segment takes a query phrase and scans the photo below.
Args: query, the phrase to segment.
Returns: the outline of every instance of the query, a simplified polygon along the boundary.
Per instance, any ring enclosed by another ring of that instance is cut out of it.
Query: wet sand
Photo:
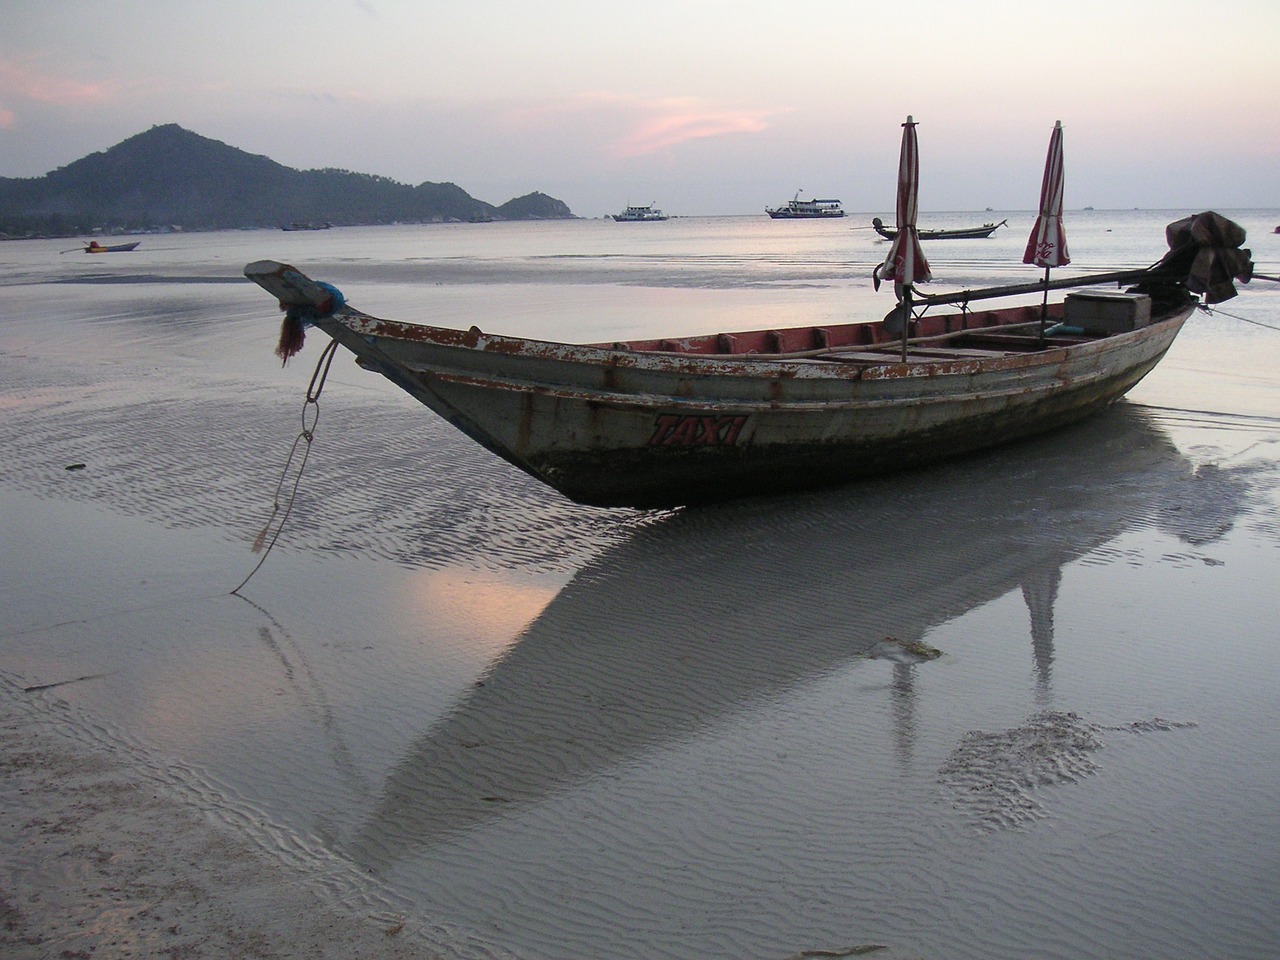
[[[0,953],[11,960],[147,957],[222,958],[324,958],[383,957],[400,960],[458,955],[427,944],[416,921],[388,908],[359,911],[338,908],[315,882],[249,845],[230,827],[211,822],[192,801],[165,784],[141,776],[137,766],[113,757],[110,744],[73,738],[56,699],[28,693],[6,680],[0,682],[0,837],[4,852],[0,875]]]

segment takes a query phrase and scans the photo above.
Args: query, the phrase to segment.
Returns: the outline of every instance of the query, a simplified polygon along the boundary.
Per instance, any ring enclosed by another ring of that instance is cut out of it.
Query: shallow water
[[[870,220],[789,225],[757,218],[691,218],[636,226],[597,221],[148,236],[133,255],[60,254],[69,241],[0,243],[0,496],[4,503],[2,676],[39,698],[146,770],[162,770],[197,802],[354,904],[378,900],[405,914],[410,928],[476,956],[765,958],[879,942],[905,958],[1273,956],[1280,937],[1280,750],[1276,747],[1280,444],[1279,331],[1280,290],[1257,281],[1213,315],[1196,314],[1160,366],[1117,409],[1078,429],[941,468],[814,494],[662,514],[577,507],[490,455],[345,358],[328,379],[303,479],[282,538],[240,597],[228,595],[259,560],[247,548],[270,514],[321,338],[282,372],[272,355],[278,316],[270,299],[238,276],[249,259],[282,258],[340,286],[364,311],[509,333],[588,341],[820,322],[886,312],[892,296],[871,291],[870,270],[887,248],[860,225]],[[1072,272],[1144,265],[1159,258],[1170,211],[1069,214]],[[956,224],[1011,219],[991,240],[926,244],[938,288],[1037,278],[1020,260],[1030,214],[949,214]],[[1280,211],[1240,212],[1261,273],[1280,274]]]

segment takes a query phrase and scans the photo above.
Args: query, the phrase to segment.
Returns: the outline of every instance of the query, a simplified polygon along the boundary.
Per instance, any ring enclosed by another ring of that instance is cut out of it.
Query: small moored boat
[[[380,373],[491,451],[577,502],[606,506],[668,507],[823,486],[928,463],[1048,431],[1095,413],[1118,399],[1155,367],[1204,293],[1211,304],[1235,295],[1232,279],[1252,276],[1243,229],[1212,212],[1169,225],[1169,253],[1144,269],[915,298],[878,320],[807,327],[712,333],[705,336],[576,345],[378,319],[349,306],[336,288],[313,281],[294,267],[268,259],[246,265],[245,274],[272,294],[287,312],[279,352],[284,359],[300,348],[303,325],[315,325],[354,354],[361,367]],[[971,307],[976,301],[1042,293],[1047,301],[982,311]],[[1080,291],[1048,304],[1048,290],[1107,286],[1107,290]],[[933,310],[947,304],[961,307],[950,314]]]
[[[664,221],[669,218],[661,210],[651,205],[629,205],[621,213],[612,215],[612,219],[618,222],[651,222]]]
[[[785,206],[774,208],[766,208],[766,213],[773,219],[824,219],[845,217],[840,199],[821,199],[801,200],[798,192]]]
[[[110,245],[104,245],[95,240],[88,243],[84,248],[84,252],[89,253],[126,252],[132,251],[139,246],[140,241],[136,241]]]
[[[920,240],[937,239],[984,239],[990,237],[993,232],[1001,226],[1007,226],[1007,220],[1003,220],[998,223],[987,223],[979,227],[942,229],[918,229],[917,234]],[[872,227],[881,237],[887,240],[892,240],[896,238],[898,232],[895,228],[887,227],[878,216],[872,219]]]

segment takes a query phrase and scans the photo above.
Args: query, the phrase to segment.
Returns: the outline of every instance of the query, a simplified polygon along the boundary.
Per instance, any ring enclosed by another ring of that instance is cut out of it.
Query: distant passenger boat
[[[103,245],[95,240],[90,242],[84,247],[84,252],[89,253],[122,252],[126,252],[134,250],[141,243],[139,241],[110,245]]]
[[[933,239],[986,239],[1001,226],[1007,225],[1007,219],[997,223],[987,223],[979,227],[929,230],[923,229],[918,229],[917,233],[920,240]],[[898,231],[893,228],[886,227],[880,218],[876,217],[872,221],[872,226],[881,237],[887,240],[895,239]]]
[[[643,222],[664,221],[669,218],[662,211],[651,205],[636,206],[628,205],[622,213],[612,215],[612,219],[618,222]]]
[[[286,232],[330,229],[332,225],[329,221],[321,224],[315,224],[307,222],[294,222],[290,224],[282,226],[281,229]]]
[[[837,218],[846,216],[839,199],[823,199],[801,200],[798,191],[796,196],[783,207],[773,208],[766,208],[766,212],[772,219],[814,219]]]

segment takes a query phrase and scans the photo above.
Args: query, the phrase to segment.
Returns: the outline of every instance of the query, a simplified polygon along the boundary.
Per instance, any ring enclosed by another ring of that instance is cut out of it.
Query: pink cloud
[[[690,140],[740,133],[756,133],[767,128],[770,111],[743,109],[709,109],[692,100],[661,101],[650,106],[651,116],[641,119],[627,135],[614,144],[613,152],[620,157],[632,157],[667,149]]]
[[[619,159],[634,157],[669,149],[687,141],[740,133],[755,133],[767,128],[770,117],[779,111],[708,104],[694,98],[676,98],[657,100],[630,98],[606,92],[594,92],[563,101],[527,106],[508,116],[508,120],[526,128],[544,125],[549,122],[563,122],[564,118],[587,118],[590,125],[599,130],[610,130],[612,134],[604,138],[605,152]]]
[[[15,126],[16,120],[16,115],[10,110],[0,106],[0,129],[11,129]]]
[[[98,102],[109,98],[109,91],[102,85],[94,83],[85,83],[62,77],[37,72],[17,63],[0,61],[0,95],[15,96],[42,103],[57,104],[77,104]]]

